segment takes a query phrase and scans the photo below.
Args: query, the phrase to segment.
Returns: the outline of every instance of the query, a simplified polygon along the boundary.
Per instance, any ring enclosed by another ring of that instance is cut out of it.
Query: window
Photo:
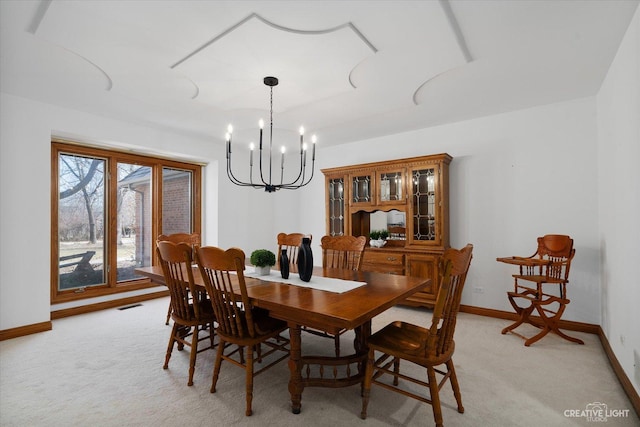
[[[200,232],[200,189],[201,169],[199,165],[80,146],[62,142],[52,142],[52,230],[51,253],[52,303],[92,297],[154,286],[146,278],[135,274],[135,268],[152,264],[154,257],[156,235],[163,234]]]

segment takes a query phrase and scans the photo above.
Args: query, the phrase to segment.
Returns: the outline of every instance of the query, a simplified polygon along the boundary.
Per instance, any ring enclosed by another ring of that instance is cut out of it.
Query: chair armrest
[[[500,262],[514,265],[527,266],[543,266],[550,265],[551,261],[543,259],[527,257],[521,257],[513,256],[511,257],[507,257],[499,258],[495,259]]]

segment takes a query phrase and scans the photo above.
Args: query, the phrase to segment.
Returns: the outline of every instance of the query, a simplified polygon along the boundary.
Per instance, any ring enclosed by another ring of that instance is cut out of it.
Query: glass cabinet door
[[[374,182],[371,174],[356,174],[350,176],[351,185],[350,204],[353,205],[372,205],[374,202]]]
[[[437,204],[437,170],[434,166],[433,168],[416,169],[411,172],[412,206],[412,235],[412,240],[419,241],[436,242],[440,240],[439,231],[436,226],[438,213]]]
[[[377,179],[378,191],[378,204],[394,204],[403,203],[405,199],[405,195],[404,178],[405,174],[404,170],[393,170],[391,171],[381,171],[377,173],[378,181]]]
[[[328,201],[328,221],[329,235],[334,236],[339,236],[344,235],[345,225],[345,214],[344,191],[344,178],[340,177],[341,178],[328,179],[327,183]]]

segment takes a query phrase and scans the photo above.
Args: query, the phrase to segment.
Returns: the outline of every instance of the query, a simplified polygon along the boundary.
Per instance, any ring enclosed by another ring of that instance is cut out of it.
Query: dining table
[[[289,327],[290,351],[288,366],[290,371],[288,389],[290,393],[292,413],[300,414],[302,394],[305,387],[343,387],[357,384],[363,381],[368,350],[367,339],[371,334],[371,322],[374,317],[399,303],[430,284],[431,280],[427,278],[371,272],[315,267],[310,282],[301,282],[294,271],[287,280],[282,278],[279,271],[273,269],[269,277],[256,276],[249,271],[244,274],[248,296],[254,306],[268,310],[272,317],[286,321]],[[302,353],[302,326],[322,330],[347,329],[355,332],[353,353],[337,357],[325,355],[317,356]],[[153,283],[164,284],[165,280],[160,266],[135,268],[136,273],[148,277]],[[193,266],[194,285],[204,287],[204,283],[198,268]]]

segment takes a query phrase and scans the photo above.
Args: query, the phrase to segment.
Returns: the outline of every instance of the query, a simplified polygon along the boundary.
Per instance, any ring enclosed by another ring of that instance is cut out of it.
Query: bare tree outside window
[[[58,237],[60,259],[58,289],[82,288],[106,283],[105,272],[103,267],[104,249],[105,163],[104,159],[65,154],[60,154],[59,159],[59,169]]]

